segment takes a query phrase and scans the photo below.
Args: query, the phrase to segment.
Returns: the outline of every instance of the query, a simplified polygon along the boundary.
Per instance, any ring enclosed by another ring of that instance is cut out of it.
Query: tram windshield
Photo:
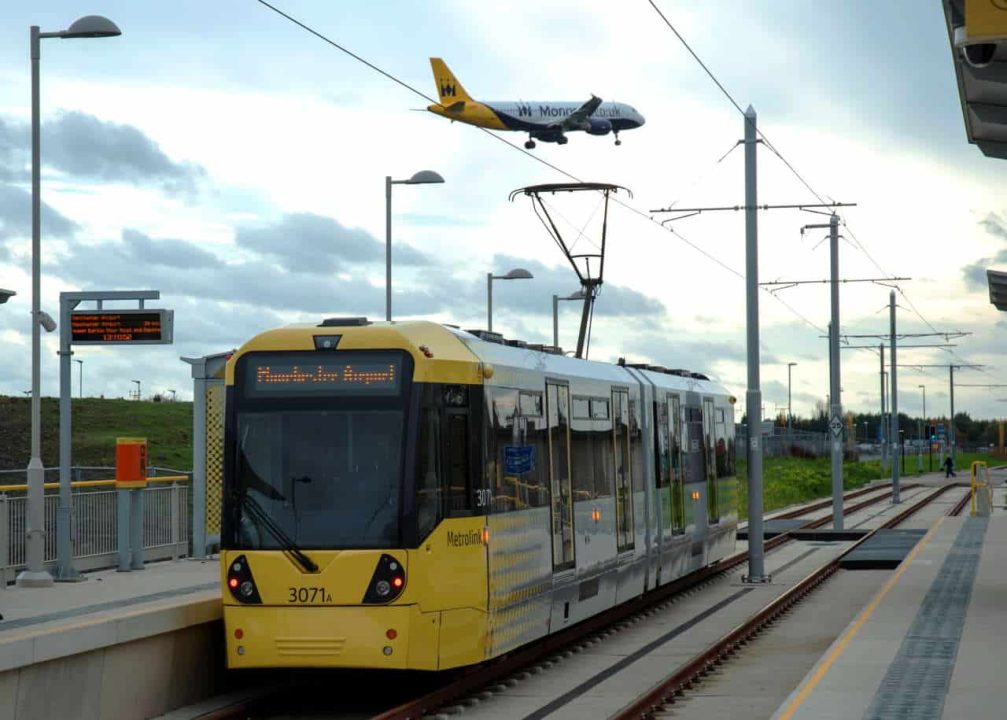
[[[306,549],[339,548],[383,548],[397,545],[404,414],[402,409],[353,409],[355,404],[343,409],[252,409],[238,412],[233,491],[240,497],[252,498],[297,547]],[[239,504],[235,546],[250,549],[283,549],[282,538],[256,523],[244,502]]]

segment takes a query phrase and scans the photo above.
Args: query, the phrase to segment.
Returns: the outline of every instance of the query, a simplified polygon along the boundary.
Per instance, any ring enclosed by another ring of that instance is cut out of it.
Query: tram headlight
[[[232,596],[241,603],[250,604],[261,604],[261,600],[246,557],[242,555],[232,561],[228,568],[226,584]]]
[[[401,562],[389,554],[382,554],[378,562],[362,601],[365,604],[382,604],[391,602],[401,595],[406,583],[406,574]]]

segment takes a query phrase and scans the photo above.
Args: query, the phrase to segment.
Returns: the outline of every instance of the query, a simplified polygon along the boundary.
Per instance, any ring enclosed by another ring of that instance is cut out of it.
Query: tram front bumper
[[[421,613],[416,605],[370,607],[366,606],[281,606],[225,605],[224,612],[228,667],[232,669],[269,667],[423,669],[436,670],[440,613]]]

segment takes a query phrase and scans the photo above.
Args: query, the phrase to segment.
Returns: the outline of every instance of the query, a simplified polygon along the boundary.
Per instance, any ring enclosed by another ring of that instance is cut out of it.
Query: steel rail
[[[456,681],[379,715],[374,720],[416,720],[480,688],[500,680],[520,669],[579,642],[598,631],[609,628],[640,612],[658,604],[677,594],[698,586],[745,563],[749,552],[743,551],[723,559],[719,562],[696,571],[624,604],[588,619],[574,626],[501,658],[485,666],[478,666]],[[884,493],[844,508],[845,516],[891,497],[893,491],[889,489]],[[764,548],[768,551],[776,548],[792,539],[788,531],[765,541]],[[833,522],[829,515],[809,522],[796,529],[814,529]],[[823,507],[819,502],[803,511],[832,507],[830,498]]]
[[[746,621],[723,636],[707,649],[695,656],[678,670],[636,701],[614,716],[619,720],[650,718],[665,705],[673,703],[676,696],[681,694],[746,644],[765,627],[822,584],[838,570],[841,559],[874,536],[876,529],[866,535],[841,554],[809,575],[783,594],[772,601]],[[890,529],[897,526],[957,484],[950,484],[941,487],[921,500],[884,523],[879,529]]]
[[[538,642],[492,660],[485,664],[459,671],[460,675],[442,687],[375,716],[375,720],[417,720],[486,686],[496,683],[528,666],[578,643],[678,594],[698,586],[745,563],[748,557],[747,551],[742,551],[671,582],[634,599],[545,638]],[[242,720],[257,707],[287,688],[282,688],[273,693],[246,698],[198,716],[198,720]],[[892,493],[890,488],[885,492],[844,508],[844,516],[853,513],[891,497]],[[788,519],[832,506],[829,498],[775,517]],[[788,531],[767,540],[763,546],[767,551],[775,549],[792,539]],[[814,529],[832,522],[832,516],[828,516],[807,522],[795,530]],[[875,487],[858,489],[846,495],[843,499],[851,499],[880,489]],[[910,483],[902,489],[917,487]]]

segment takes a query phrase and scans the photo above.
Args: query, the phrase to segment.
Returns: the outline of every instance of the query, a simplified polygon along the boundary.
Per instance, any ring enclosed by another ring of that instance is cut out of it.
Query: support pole
[[[487,272],[487,330],[492,333],[492,283],[493,277],[492,272]]]
[[[552,295],[553,331],[553,347],[559,347],[558,336],[558,306],[559,298],[557,294]]]
[[[881,468],[885,469],[887,453],[885,420],[886,410],[885,366],[885,346],[883,342],[879,344],[880,358],[880,370],[879,374],[880,384],[880,398],[881,410],[879,426],[879,438],[881,446]]]
[[[130,503],[129,490],[119,487],[116,491],[117,501],[117,568],[118,572],[130,572]]]
[[[54,582],[44,566],[45,525],[44,520],[44,467],[41,456],[40,339],[40,265],[41,204],[40,197],[40,116],[39,83],[40,35],[39,26],[30,26],[32,195],[32,311],[31,315],[32,337],[31,434],[31,455],[26,471],[28,489],[25,548],[26,568],[17,578],[17,585],[24,587],[48,587]]]
[[[129,539],[131,560],[130,565],[131,570],[144,570],[144,550],[143,535],[144,513],[144,489],[132,489],[128,491],[129,496]]]
[[[745,173],[746,285],[747,365],[748,386],[746,396],[748,446],[746,450],[748,461],[748,519],[749,571],[745,579],[749,582],[765,582],[771,580],[764,572],[763,487],[763,456],[761,432],[761,415],[762,399],[760,381],[758,283],[757,160],[756,113],[750,105],[744,115]]]
[[[948,430],[948,441],[950,449],[950,455],[953,462],[956,458],[956,441],[954,419],[955,415],[954,404],[954,365],[949,365],[949,372],[950,409],[950,420]]]
[[[385,182],[386,214],[386,321],[392,321],[392,246],[391,213],[392,191],[392,178],[386,175]]]
[[[85,579],[73,566],[72,520],[72,497],[71,474],[72,452],[71,397],[72,356],[71,343],[71,312],[78,302],[67,298],[61,292],[60,301],[59,325],[60,345],[59,355],[60,359],[59,384],[60,388],[59,409],[59,497],[57,511],[57,565],[55,576],[56,581],[80,581]]]
[[[891,428],[890,435],[894,442],[899,442],[898,394],[897,385],[897,351],[896,328],[896,310],[895,293],[893,289],[890,293],[890,321],[891,367],[890,371],[891,385]],[[892,503],[897,505],[900,501],[899,470],[899,461],[893,452],[892,459]]]
[[[842,435],[843,426],[842,417],[839,340],[840,328],[838,266],[839,262],[838,241],[838,216],[832,213],[829,224],[830,237],[831,311],[830,336],[830,407],[831,455],[831,473],[833,497],[833,529],[843,530],[843,458]]]

